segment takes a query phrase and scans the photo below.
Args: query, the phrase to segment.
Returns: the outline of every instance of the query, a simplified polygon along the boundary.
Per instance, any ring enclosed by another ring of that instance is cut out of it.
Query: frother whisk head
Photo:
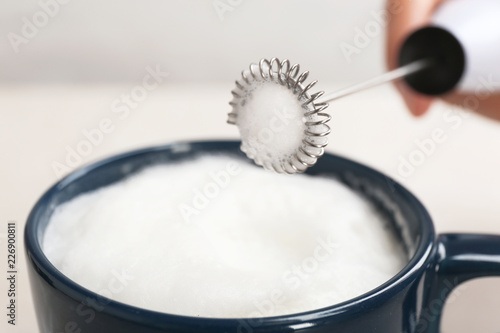
[[[281,61],[275,57],[270,60],[263,59],[257,64],[252,63],[247,70],[242,71],[241,79],[236,81],[236,87],[232,92],[233,98],[230,103],[232,110],[228,115],[227,122],[238,126],[242,141],[241,150],[257,164],[267,169],[282,173],[292,174],[304,171],[315,164],[318,158],[324,154],[324,149],[328,143],[327,135],[331,132],[327,122],[332,118],[324,110],[329,106],[326,102],[317,102],[324,92],[309,93],[310,89],[314,87],[317,81],[306,83],[309,71],[300,72],[300,66],[296,64],[292,65],[288,59]]]

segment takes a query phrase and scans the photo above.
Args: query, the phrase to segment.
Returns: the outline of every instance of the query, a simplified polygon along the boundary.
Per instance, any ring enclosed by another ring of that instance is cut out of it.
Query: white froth
[[[45,233],[43,249],[50,261],[67,276],[83,286],[102,295],[139,307],[168,313],[208,317],[248,317],[281,315],[311,310],[339,303],[371,290],[394,276],[406,263],[403,249],[386,228],[384,220],[369,203],[336,180],[303,175],[285,176],[274,174],[228,157],[203,157],[183,164],[154,166],[113,185],[80,196],[58,207],[53,215]]]
[[[243,146],[247,153],[251,154],[258,164],[262,164],[266,161],[275,161],[280,163],[291,158],[298,150],[302,143],[304,136],[304,132],[306,128],[304,115],[305,110],[301,105],[296,96],[287,88],[272,82],[259,83],[260,84],[251,94],[246,100],[245,105],[239,107],[236,123],[239,129]]]

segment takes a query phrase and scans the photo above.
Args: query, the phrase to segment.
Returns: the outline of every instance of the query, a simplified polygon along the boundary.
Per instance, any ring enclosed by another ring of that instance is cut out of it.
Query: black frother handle
[[[407,75],[404,79],[408,85],[418,92],[427,95],[440,95],[450,91],[458,84],[465,70],[465,52],[460,42],[449,32],[442,28],[434,26],[418,29],[410,35],[403,44],[399,54],[399,66],[401,67],[417,60],[426,59],[430,60],[429,66],[417,72]]]

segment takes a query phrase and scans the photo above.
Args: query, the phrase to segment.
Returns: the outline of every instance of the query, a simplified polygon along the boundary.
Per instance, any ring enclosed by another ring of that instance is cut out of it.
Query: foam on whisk
[[[258,164],[272,169],[272,163],[279,165],[288,163],[298,151],[302,144],[306,127],[304,114],[308,111],[292,92],[286,87],[274,82],[260,82],[246,99],[244,105],[240,106],[236,123],[240,132],[242,142],[241,149]]]
[[[99,294],[137,307],[175,314],[208,317],[256,317],[281,315],[317,309],[347,300],[375,288],[395,275],[407,263],[404,251],[375,207],[341,183],[333,179],[303,175],[284,177],[229,157],[201,157],[178,164],[153,166],[117,183],[79,196],[57,207],[50,220],[44,236],[43,249],[50,261],[69,278]]]

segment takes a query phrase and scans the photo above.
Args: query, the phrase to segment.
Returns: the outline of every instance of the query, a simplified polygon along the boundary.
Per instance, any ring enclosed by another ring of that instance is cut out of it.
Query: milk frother
[[[377,85],[401,78],[414,90],[425,95],[438,96],[453,91],[478,94],[481,89],[486,89],[490,94],[500,89],[500,0],[449,0],[440,5],[435,12],[429,25],[416,30],[407,37],[399,51],[398,68],[376,77],[325,96],[323,91],[310,94],[309,90],[319,81],[314,81],[305,84],[309,71],[300,72],[300,64],[291,65],[288,59],[281,61],[276,58],[269,60],[263,59],[257,64],[253,64],[241,73],[241,80],[236,81],[236,87],[232,92],[233,98],[230,103],[232,110],[228,115],[228,123],[237,125],[238,113],[243,112],[249,99],[259,91],[255,89],[268,81],[290,89],[301,104],[304,111],[305,128],[301,144],[292,155],[277,157],[259,151],[248,142],[242,142],[241,149],[259,165],[279,173],[291,174],[304,171],[315,164],[318,158],[322,156],[328,143],[326,136],[330,133],[330,128],[327,124],[331,118],[324,110],[329,106],[329,102]]]

